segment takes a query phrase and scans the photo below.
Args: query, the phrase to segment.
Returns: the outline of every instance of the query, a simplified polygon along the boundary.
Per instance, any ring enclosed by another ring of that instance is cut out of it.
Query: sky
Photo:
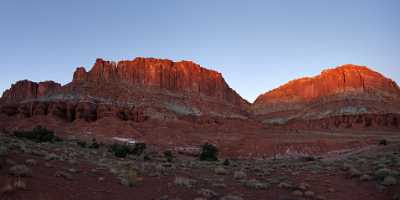
[[[147,57],[166,58],[174,60],[191,60],[207,68],[216,70],[222,73],[227,83],[243,97],[251,102],[259,95],[291,80],[300,77],[317,75],[323,69],[349,63],[368,66],[400,84],[400,0],[278,0],[274,1],[264,0],[235,1],[229,0],[145,0],[141,1],[127,0],[84,0],[0,0],[0,92],[10,87],[16,80],[27,79],[34,81],[52,80],[65,84],[71,81],[75,67],[82,66],[89,70],[97,57],[109,60],[130,60],[136,57]]]

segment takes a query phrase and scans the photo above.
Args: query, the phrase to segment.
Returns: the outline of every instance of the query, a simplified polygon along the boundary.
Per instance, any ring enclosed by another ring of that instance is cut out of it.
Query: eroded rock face
[[[51,81],[40,82],[38,83],[27,80],[21,80],[23,81],[19,81],[12,85],[10,89],[6,90],[3,94],[0,100],[0,103],[17,103],[21,101],[30,99],[34,99],[45,96],[47,93],[54,92],[60,89],[61,85],[58,83]]]
[[[331,124],[332,120],[339,123],[348,116],[353,119],[362,118],[369,119],[368,114],[381,114],[400,113],[400,90],[396,83],[380,74],[363,66],[349,65],[344,65],[336,68],[325,70],[319,75],[311,78],[303,78],[291,81],[280,87],[259,96],[252,106],[252,111],[262,122],[284,124],[291,121],[298,121],[298,125],[306,121],[318,123],[322,119],[330,119],[320,122],[323,124]],[[382,119],[372,116],[371,121],[375,119],[389,122],[381,125],[391,124],[390,115],[388,119]],[[352,123],[344,121],[346,127],[351,127]],[[323,127],[335,127],[335,125],[327,125]],[[376,124],[382,124],[377,122]]]
[[[218,101],[229,103],[238,106],[244,106],[248,104],[245,100],[241,98],[238,94],[227,85],[221,74],[215,71],[209,70],[189,61],[174,62],[170,60],[149,58],[137,58],[131,61],[121,61],[117,63],[110,61],[105,61],[101,59],[97,59],[92,69],[88,72],[82,67],[77,68],[74,74],[73,83],[88,82],[111,82],[116,83],[120,82],[139,87],[153,88],[176,93],[192,93],[216,99]]]
[[[124,121],[143,122],[151,118],[162,120],[176,120],[178,116],[212,114],[220,117],[233,116],[245,111],[250,104],[244,100],[228,86],[220,73],[206,69],[192,62],[186,61],[175,62],[165,59],[143,58],[137,58],[131,61],[114,62],[97,59],[91,70],[87,71],[82,67],[78,67],[74,73],[72,82],[63,86],[51,81],[37,83],[26,80],[15,83],[10,89],[5,92],[0,100],[0,114],[25,118],[36,116],[44,116],[55,117],[70,122],[77,120],[83,120],[87,122],[93,122],[103,118],[112,118]]]
[[[286,84],[264,94],[259,96],[254,103],[253,109],[256,114],[264,114],[269,112],[284,111],[298,107],[299,104],[302,105],[315,101],[329,101],[329,98],[334,98],[340,95],[344,99],[348,97],[357,98],[357,97],[371,99],[383,98],[388,100],[400,98],[400,90],[395,82],[363,66],[349,65],[344,65],[333,69],[324,70],[320,75],[310,78],[302,78],[291,81]]]
[[[63,86],[51,81],[37,83],[25,80],[14,83],[9,90],[5,91],[0,101],[0,115],[18,118],[28,118],[36,116],[45,117],[54,117],[65,122],[84,121],[90,123],[102,119],[108,119],[132,122],[144,122],[150,119],[154,120],[169,121],[179,120],[197,124],[219,125],[224,123],[224,119],[234,119],[250,123],[254,117],[259,122],[269,125],[292,126],[296,128],[329,128],[380,127],[400,128],[399,122],[400,104],[400,90],[395,82],[365,67],[349,65],[323,71],[320,75],[310,78],[297,79],[258,97],[254,104],[250,105],[228,86],[220,73],[203,68],[193,62],[185,61],[175,62],[163,59],[145,58],[137,58],[131,61],[114,62],[97,59],[92,69],[87,71],[82,67],[77,68],[73,76],[72,82]]]

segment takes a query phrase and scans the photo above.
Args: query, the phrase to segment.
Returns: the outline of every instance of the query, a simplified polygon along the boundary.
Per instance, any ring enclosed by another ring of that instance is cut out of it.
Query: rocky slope
[[[396,83],[380,74],[363,66],[349,65],[344,65],[336,68],[325,70],[319,75],[312,77],[303,78],[294,80],[262,95],[258,97],[252,106],[252,111],[257,117],[260,120],[267,124],[295,124],[299,127],[325,128],[340,127],[348,128],[353,127],[361,127],[380,126],[399,127],[400,101],[400,90]]]
[[[13,117],[19,119],[29,118],[38,116],[57,119],[63,122],[92,122],[105,118],[122,121],[142,122],[148,120],[170,121],[179,120],[193,120],[201,122],[217,118],[223,119],[230,118],[238,118],[245,119],[249,103],[243,99],[233,90],[227,84],[220,73],[206,69],[192,62],[186,61],[175,62],[163,59],[145,58],[137,58],[130,61],[111,62],[97,59],[91,70],[87,71],[82,67],[77,68],[70,83],[63,86],[51,81],[37,83],[26,80],[15,83],[9,90],[5,91],[0,100],[0,112],[3,117]]]

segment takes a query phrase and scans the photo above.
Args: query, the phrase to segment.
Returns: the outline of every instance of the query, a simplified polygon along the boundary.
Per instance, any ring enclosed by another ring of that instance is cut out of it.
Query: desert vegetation
[[[51,142],[60,141],[61,139],[55,136],[53,131],[51,131],[44,127],[40,126],[36,126],[36,127],[29,131],[15,131],[14,134],[17,138],[26,139],[31,140],[37,142]]]

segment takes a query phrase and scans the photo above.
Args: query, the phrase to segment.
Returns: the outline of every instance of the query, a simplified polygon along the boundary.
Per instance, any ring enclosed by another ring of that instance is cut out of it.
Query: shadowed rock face
[[[335,118],[332,120],[328,120],[329,124],[335,120],[337,125],[341,119],[334,116],[350,115],[354,115],[354,121],[360,121],[357,116],[367,114],[375,114],[394,113],[395,115],[400,113],[400,90],[396,83],[380,74],[363,66],[349,65],[344,65],[336,68],[325,70],[318,76],[298,79],[291,81],[286,84],[259,96],[252,106],[252,111],[262,122],[271,123],[285,124],[290,121],[314,120],[318,120],[326,118]],[[397,124],[396,121],[391,124]],[[389,120],[390,125],[392,120]]]

